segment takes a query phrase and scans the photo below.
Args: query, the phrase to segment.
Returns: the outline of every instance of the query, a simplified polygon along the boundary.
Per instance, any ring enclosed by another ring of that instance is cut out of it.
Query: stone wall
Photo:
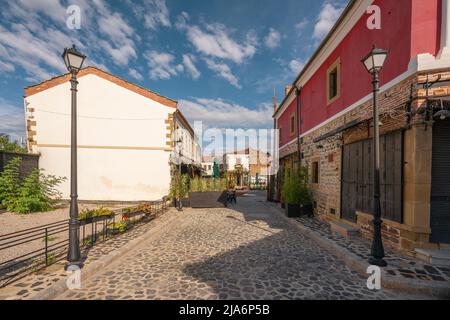
[[[20,178],[22,179],[26,177],[32,170],[39,168],[39,155],[31,154],[12,153],[10,152],[0,151],[0,172],[3,172],[4,166],[10,161],[14,158],[18,157],[22,159],[20,170]]]
[[[436,96],[450,94],[450,87],[445,82],[428,90],[422,89],[422,83],[426,81],[426,77],[423,73],[408,78],[379,95],[380,121],[380,133],[384,134],[398,130],[404,130],[404,154],[405,158],[404,173],[404,196],[403,223],[384,220],[382,234],[386,246],[402,250],[412,255],[415,247],[437,247],[428,241],[430,232],[429,221],[430,212],[431,166],[432,121],[424,123],[424,119],[421,115],[410,116],[409,111],[410,106],[414,111],[425,103],[425,96]],[[316,213],[321,219],[330,220],[340,220],[341,214],[341,172],[342,150],[343,145],[371,138],[373,134],[372,105],[372,99],[318,129],[301,138],[302,165],[309,167],[310,182],[312,162],[319,162],[319,183],[310,185],[316,204]],[[345,221],[346,223],[359,227],[363,236],[373,238],[372,213],[357,212],[357,224]],[[355,120],[359,121],[358,125],[325,139],[317,142],[313,140]],[[289,159],[289,154],[296,154],[298,144],[294,142],[280,150],[280,158]],[[441,81],[450,79],[450,72],[441,71],[427,76],[430,82],[437,80],[439,73]]]

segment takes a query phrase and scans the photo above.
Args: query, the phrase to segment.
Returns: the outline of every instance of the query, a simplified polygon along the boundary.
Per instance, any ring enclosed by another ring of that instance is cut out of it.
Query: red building
[[[381,88],[379,97],[381,126],[382,206],[384,225],[383,234],[386,244],[414,254],[416,248],[448,248],[450,241],[450,115],[439,111],[449,109],[450,85],[450,0],[358,0],[350,2],[339,19],[294,82],[274,115],[276,125],[280,132],[280,159],[279,184],[284,170],[301,164],[308,167],[316,214],[333,223],[359,229],[364,235],[371,236],[372,192],[372,139],[373,132],[371,77],[360,61],[374,46],[388,50],[389,54],[381,74]],[[277,199],[282,201],[278,187]],[[374,21],[380,24],[374,28]]]

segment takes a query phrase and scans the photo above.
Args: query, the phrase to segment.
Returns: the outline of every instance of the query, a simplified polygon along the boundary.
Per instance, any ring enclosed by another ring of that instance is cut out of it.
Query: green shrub
[[[14,158],[6,164],[3,172],[0,176],[0,200],[2,204],[9,211],[20,213],[26,213],[44,211],[50,210],[54,204],[61,196],[60,192],[56,190],[56,186],[66,179],[50,175],[44,175],[42,170],[36,169],[31,172],[23,181],[20,180],[19,173],[21,162],[21,158]]]
[[[311,194],[308,189],[307,170],[306,168],[302,168],[298,171],[293,171],[286,169],[283,182],[282,189],[282,194],[284,202],[288,204],[302,204],[304,205],[311,204],[312,200]]]
[[[51,175],[44,175],[42,170],[35,169],[26,177],[20,187],[18,196],[15,200],[13,206],[7,208],[8,210],[19,213],[27,213],[45,211],[52,209],[56,201],[61,198],[61,193],[54,188],[66,179],[64,178],[58,177]]]
[[[88,209],[86,209],[81,212],[80,213],[78,217],[79,220],[84,220],[96,217],[105,216],[110,216],[114,213],[109,209],[108,209],[101,207],[102,208],[92,210]]]
[[[18,197],[20,188],[20,182],[19,173],[21,162],[21,158],[17,157],[11,160],[5,165],[3,173],[0,174],[0,203],[7,208],[13,207],[15,202]]]
[[[108,228],[114,230],[118,231],[119,233],[123,233],[127,230],[128,224],[126,221],[119,221],[121,222],[117,222],[108,224]]]

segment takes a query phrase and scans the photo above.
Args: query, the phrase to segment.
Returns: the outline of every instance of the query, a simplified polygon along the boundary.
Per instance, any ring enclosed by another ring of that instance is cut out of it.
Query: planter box
[[[94,217],[89,218],[85,219],[79,220],[80,221],[80,225],[90,224],[95,222],[99,222],[107,220],[112,219],[113,215],[113,214],[109,215],[105,215]]]
[[[142,215],[145,213],[142,211],[137,211],[139,212],[127,213],[123,213],[122,216],[123,217],[131,218]]]
[[[189,192],[189,200],[191,208],[223,208],[227,206],[227,195],[226,190],[222,192]]]
[[[309,205],[300,205],[300,209],[301,215],[307,215],[309,217],[313,217],[314,215],[314,209],[312,204],[307,204]]]
[[[300,217],[301,215],[300,205],[298,204],[285,204],[285,212],[287,217],[292,218]]]
[[[304,215],[307,215],[308,217],[312,217],[314,213],[312,204],[305,205],[295,204],[285,204],[285,212],[287,216],[288,217],[293,218],[300,217]]]

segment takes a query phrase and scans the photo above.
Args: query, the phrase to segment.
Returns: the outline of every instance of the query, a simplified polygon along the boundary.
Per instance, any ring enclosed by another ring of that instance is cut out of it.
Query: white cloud
[[[80,30],[74,31],[67,29],[65,21],[67,17],[66,10],[61,0],[47,0],[33,1],[21,0],[16,2],[11,1],[4,5],[0,14],[2,21],[0,28],[0,48],[2,63],[1,67],[3,72],[14,72],[17,67],[21,67],[27,75],[23,77],[28,81],[37,82],[67,71],[61,58],[62,49],[74,44],[89,57],[85,64],[95,61],[97,65],[103,66],[110,56],[113,62],[120,66],[127,66],[130,60],[137,57],[135,39],[139,37],[134,30],[119,13],[112,11],[109,7],[107,2],[100,0],[72,0],[71,4],[79,5],[82,13]]]
[[[272,28],[270,28],[269,34],[265,37],[264,41],[266,46],[271,49],[275,48],[279,46],[281,41],[281,35],[279,32]]]
[[[199,78],[201,74],[196,67],[194,63],[195,59],[195,57],[191,55],[184,54],[183,57],[183,64],[185,68],[191,77],[191,78],[195,80]]]
[[[204,59],[207,64],[208,68],[214,71],[220,77],[221,77],[226,80],[232,85],[239,89],[241,89],[242,88],[237,77],[233,75],[229,66],[223,63],[218,63],[210,59]]]
[[[309,22],[307,18],[303,18],[300,22],[295,25],[296,30],[298,31],[302,31],[307,26]]]
[[[15,106],[2,98],[0,98],[0,133],[8,134],[13,140],[20,140],[20,137],[25,137],[25,117],[23,107],[19,106],[19,107]]]
[[[134,30],[124,19],[121,14],[112,12],[106,4],[100,0],[93,0],[99,14],[97,18],[98,27],[100,32],[107,37],[109,41],[104,40],[98,41],[99,45],[109,53],[115,63],[120,66],[126,66],[132,58],[137,58],[134,40],[133,41]]]
[[[319,15],[314,29],[313,36],[316,40],[322,40],[326,36],[333,26],[341,14],[345,7],[337,7],[330,3],[325,3]]]
[[[38,1],[22,0],[17,1],[17,6],[13,6],[17,13],[23,14],[38,13],[42,14],[50,18],[55,21],[60,22],[65,22],[66,18],[66,8],[61,4],[59,0],[40,0]]]
[[[273,115],[273,106],[270,104],[263,104],[253,109],[228,101],[221,99],[210,99],[197,98],[190,100],[179,100],[179,107],[183,113],[192,123],[195,121],[202,121],[207,127],[230,128],[271,128],[273,125],[272,113]]]
[[[188,39],[197,51],[207,56],[230,60],[238,64],[242,63],[247,59],[252,58],[256,51],[256,44],[257,42],[255,36],[252,32],[247,33],[245,40],[241,44],[231,38],[229,29],[228,31],[223,24],[206,24],[204,30],[198,26],[191,26],[187,23],[189,18],[188,14],[184,13],[178,17],[178,21],[176,25],[178,29],[186,31],[187,37]]]
[[[147,61],[150,68],[150,78],[154,80],[163,79],[169,79],[173,76],[177,75],[181,72],[183,72],[184,68],[182,64],[175,65],[174,63],[175,57],[171,54],[163,52],[158,52],[153,50],[145,53],[144,56]]]
[[[6,62],[4,62],[0,61],[0,71],[7,73],[10,73],[15,71],[15,68],[13,64]]]
[[[304,68],[305,64],[304,62],[298,59],[294,59],[289,62],[288,66],[291,72],[296,75],[300,73],[300,71]]]
[[[142,75],[135,69],[132,69],[132,67],[129,71],[129,75],[135,79],[139,81],[142,81],[144,79]]]
[[[169,11],[166,5],[165,0],[150,0],[146,1],[147,7],[151,7],[144,16],[145,27],[152,29],[156,29],[158,25],[161,25],[167,27],[171,26],[169,15]]]
[[[146,29],[156,30],[160,26],[171,27],[170,17],[170,13],[168,8],[166,4],[166,0],[144,0],[143,2],[139,2],[131,0],[126,0],[126,2],[132,10],[136,17],[137,17],[143,22]]]

